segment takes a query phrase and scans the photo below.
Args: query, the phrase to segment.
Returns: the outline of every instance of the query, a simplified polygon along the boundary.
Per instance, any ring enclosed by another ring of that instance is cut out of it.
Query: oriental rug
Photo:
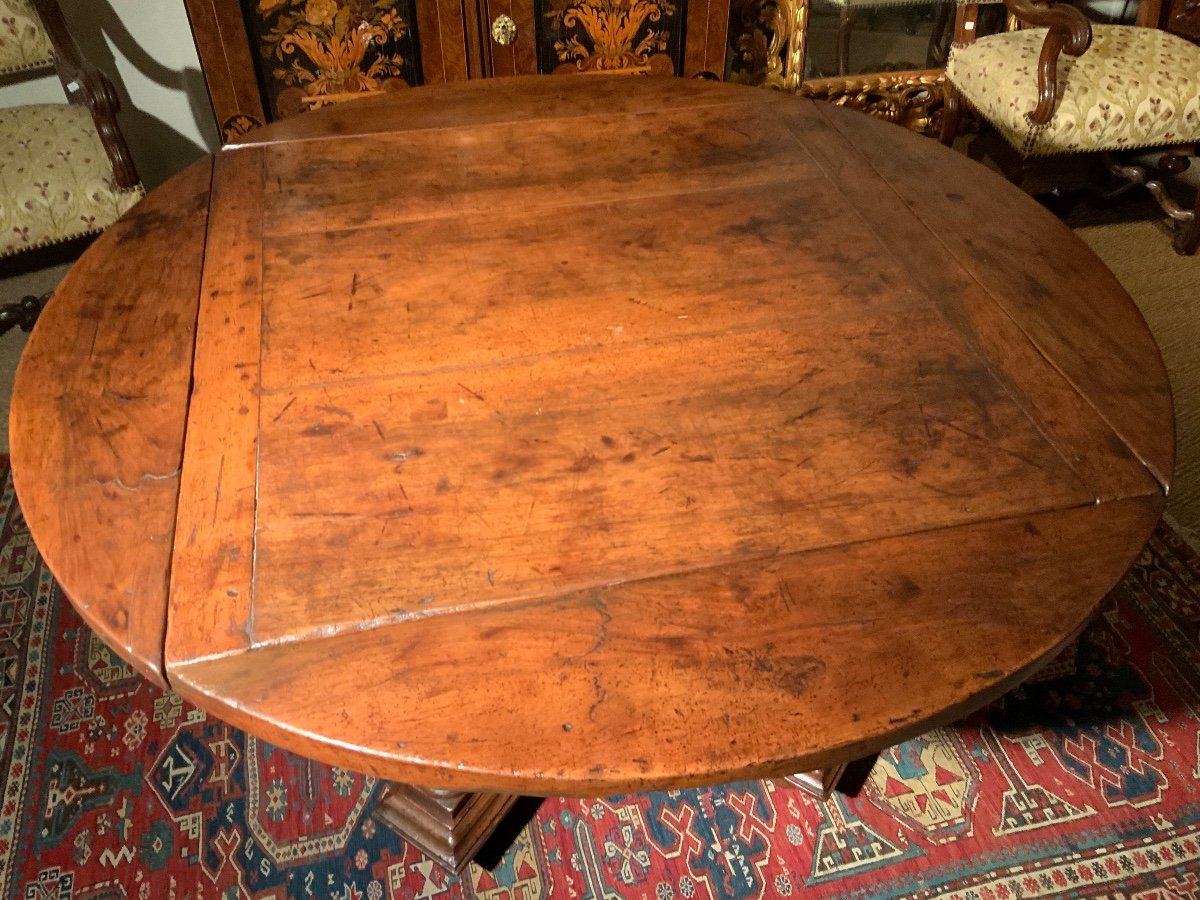
[[[0,462],[0,900],[96,900],[182,898],[388,898],[520,900],[547,898],[894,898],[944,897],[995,900],[1024,897],[1200,898],[1200,559],[1164,525],[1081,639],[1076,659],[1054,678],[1024,687],[967,721],[931,732],[883,753],[858,796],[818,802],[785,779],[610,798],[546,800],[493,872],[474,866],[454,880],[370,817],[380,785],[362,775],[303,759],[245,734],[148,685],[84,627],[41,562],[16,505],[6,464]]]

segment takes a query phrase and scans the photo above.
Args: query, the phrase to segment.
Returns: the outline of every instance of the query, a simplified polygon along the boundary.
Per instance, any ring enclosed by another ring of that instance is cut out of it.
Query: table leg
[[[799,773],[790,776],[789,780],[818,799],[823,801],[828,799],[835,789],[848,796],[856,796],[867,778],[879,754],[875,753],[868,756],[830,767]]]
[[[845,770],[847,764],[841,764],[830,768],[821,769],[798,773],[792,776],[792,782],[820,800],[827,800],[832,793]]]
[[[472,793],[424,788],[400,783],[392,783],[387,786],[373,816],[446,869],[460,875],[493,836],[497,836],[495,847],[483,856],[502,851],[534,813],[538,800],[509,794]],[[872,756],[791,776],[789,780],[819,799],[826,800],[836,788],[851,796],[858,792],[877,756]],[[496,834],[509,818],[514,820],[509,834]],[[524,800],[524,811],[517,806]]]
[[[387,787],[373,816],[446,869],[461,874],[521,797],[516,795],[485,793],[467,793],[423,788],[394,782]]]

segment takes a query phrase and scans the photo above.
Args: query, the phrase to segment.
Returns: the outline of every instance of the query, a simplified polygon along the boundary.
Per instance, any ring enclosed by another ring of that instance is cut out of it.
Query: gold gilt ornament
[[[779,89],[862,111],[928,136],[936,136],[940,129],[943,106],[944,73],[940,70],[905,71],[805,80],[804,75],[810,0],[735,0],[730,13],[742,23],[740,33],[736,40],[730,80]]]
[[[822,79],[804,82],[800,88],[801,95],[856,109],[895,123],[921,134],[933,137],[939,135],[944,102],[944,74],[938,69]]]

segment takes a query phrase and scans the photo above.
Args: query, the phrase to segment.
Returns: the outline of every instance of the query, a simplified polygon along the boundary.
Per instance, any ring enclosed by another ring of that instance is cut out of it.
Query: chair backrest
[[[0,0],[0,76],[19,72],[40,70],[52,67],[54,62],[54,52],[50,36],[36,10],[30,0]]]
[[[109,78],[85,60],[71,32],[57,0],[0,0],[0,76],[7,80],[13,76],[53,69],[61,82],[68,102],[88,109],[112,168],[115,182],[120,188],[131,188],[141,183],[130,151],[117,122],[121,99]]]

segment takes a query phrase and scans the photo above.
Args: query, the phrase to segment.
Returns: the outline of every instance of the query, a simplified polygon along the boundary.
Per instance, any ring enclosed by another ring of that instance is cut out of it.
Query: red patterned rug
[[[379,785],[361,775],[307,761],[249,736],[151,687],[95,638],[74,614],[33,547],[0,457],[0,779],[0,900],[212,898],[605,898],[948,897],[993,900],[1032,897],[1200,898],[1200,560],[1164,526],[1083,637],[1073,672],[1024,688],[967,722],[931,732],[882,754],[859,797],[819,803],[785,780],[591,800],[547,800],[493,872],[474,867],[455,881],[369,817]]]

